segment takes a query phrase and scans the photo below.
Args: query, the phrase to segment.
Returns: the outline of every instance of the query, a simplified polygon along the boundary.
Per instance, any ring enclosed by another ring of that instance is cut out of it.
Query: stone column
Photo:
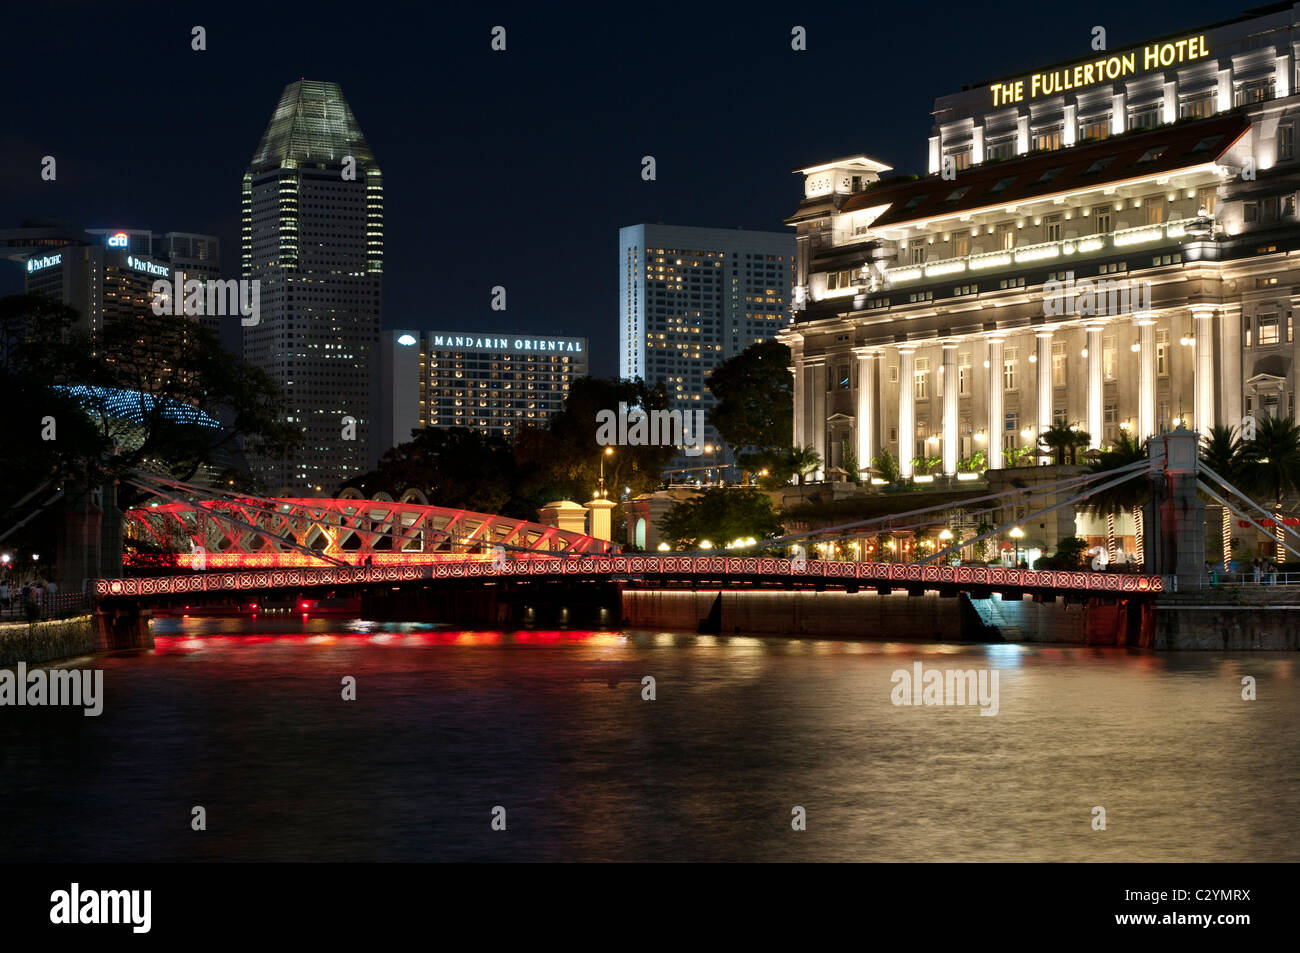
[[[954,476],[957,470],[959,446],[958,421],[958,389],[956,357],[957,344],[953,342],[944,342],[943,349],[942,446],[942,468],[945,476]]]
[[[1194,322],[1194,418],[1196,430],[1205,436],[1215,424],[1214,388],[1215,368],[1214,343],[1214,308],[1206,306],[1193,306],[1192,311]]]
[[[1103,361],[1104,357],[1103,328],[1099,325],[1088,325],[1086,329],[1087,351],[1087,429],[1090,436],[1089,448],[1097,449],[1102,446],[1104,433],[1103,381]]]
[[[858,374],[857,379],[858,385],[856,419],[856,453],[859,467],[869,467],[876,452],[875,440],[876,396],[875,351],[865,348],[855,348],[854,353],[857,359]]]
[[[1003,417],[1003,350],[1004,340],[1000,337],[991,337],[988,341],[987,406],[987,434],[986,445],[987,461],[989,469],[999,469],[1003,467],[1002,449]]]
[[[1035,447],[1037,436],[1052,426],[1053,419],[1052,414],[1053,395],[1051,371],[1052,330],[1039,330],[1036,334],[1037,356],[1037,431],[1035,435]]]
[[[1137,439],[1141,441],[1155,433],[1155,397],[1156,385],[1154,331],[1154,318],[1143,316],[1136,321],[1139,331],[1139,406]]]
[[[914,382],[914,363],[915,347],[902,345],[899,349],[900,361],[899,369],[898,434],[899,464],[900,472],[904,478],[910,479],[913,473],[912,456],[915,441]]]

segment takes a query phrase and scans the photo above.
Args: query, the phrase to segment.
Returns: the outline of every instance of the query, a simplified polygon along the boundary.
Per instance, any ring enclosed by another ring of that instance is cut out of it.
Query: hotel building
[[[774,338],[789,322],[795,243],[790,234],[740,230],[643,224],[619,229],[620,289],[619,375],[624,379],[641,378],[652,386],[663,381],[669,400],[669,409],[711,411],[715,401],[705,382],[714,367],[753,344]],[[722,446],[715,431],[706,423],[704,441],[720,450],[705,457],[679,455],[671,464],[673,468],[726,467],[733,458],[732,449]]]
[[[586,338],[542,336],[516,332],[393,331],[382,334],[381,377],[388,389],[381,407],[380,432],[383,450],[411,439],[411,429],[427,427],[462,427],[511,439],[525,427],[544,427],[551,416],[561,411],[573,380],[588,375],[588,347]]]
[[[1033,72],[1006,76],[936,100],[926,176],[886,176],[888,165],[860,155],[803,167],[804,198],[788,223],[797,227],[796,319],[781,337],[792,349],[795,443],[817,449],[828,467],[842,465],[849,450],[864,467],[885,450],[897,457],[903,476],[913,476],[913,459],[938,460],[943,475],[967,469],[999,468],[1032,451],[1039,433],[1054,424],[1078,425],[1095,449],[1116,441],[1121,429],[1140,439],[1180,424],[1204,432],[1216,423],[1240,426],[1246,415],[1295,415],[1297,343],[1293,317],[1300,274],[1292,255],[1300,247],[1298,126],[1300,122],[1300,5],[1281,4],[1242,17]]]
[[[383,187],[381,171],[338,84],[301,80],[286,86],[242,181],[242,278],[260,281],[260,322],[244,327],[244,358],[270,375],[286,394],[289,421],[301,428],[303,441],[287,460],[249,459],[253,469],[272,492],[330,491],[373,466],[380,454],[372,433],[379,392],[373,361],[379,344],[383,257]]]

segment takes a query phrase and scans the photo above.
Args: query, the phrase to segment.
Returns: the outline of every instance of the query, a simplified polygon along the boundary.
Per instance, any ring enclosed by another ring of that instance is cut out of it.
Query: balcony
[[[1095,255],[1113,251],[1121,253],[1130,247],[1178,242],[1184,238],[1187,226],[1196,219],[1184,218],[1165,223],[1121,229],[1105,234],[1084,236],[928,262],[917,265],[903,265],[885,269],[887,283],[894,286],[927,278],[938,278],[969,272],[976,273],[1054,259],[1068,262],[1074,255]]]

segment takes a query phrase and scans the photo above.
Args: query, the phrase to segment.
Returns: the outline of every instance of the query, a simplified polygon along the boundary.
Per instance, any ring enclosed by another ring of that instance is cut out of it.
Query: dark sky
[[[6,8],[0,53],[7,79],[0,142],[0,228],[30,217],[61,217],[87,227],[133,227],[217,234],[227,274],[238,274],[239,180],[285,84],[302,77],[340,83],[386,177],[384,325],[578,334],[590,337],[594,374],[614,374],[617,337],[617,228],[644,221],[781,231],[802,194],[792,167],[863,152],[904,172],[924,172],[933,100],[962,86],[1086,54],[1093,25],[1106,26],[1110,50],[1229,18],[1248,8],[1190,0],[1175,7],[1105,1],[1059,6],[1045,2],[868,5],[855,3],[809,13],[802,4],[626,3],[559,9],[560,5],[299,3],[284,7],[272,1],[253,5],[117,3],[19,3]],[[0,295],[22,291],[20,265],[0,260]],[[658,181],[642,182],[640,158],[648,153],[657,159]],[[508,311],[490,310],[490,288],[508,287]],[[58,158],[57,182],[40,181],[40,158]],[[794,24],[808,28],[808,51],[789,49]],[[490,51],[490,30],[505,25],[509,50]],[[189,49],[194,24],[207,28],[207,52]]]

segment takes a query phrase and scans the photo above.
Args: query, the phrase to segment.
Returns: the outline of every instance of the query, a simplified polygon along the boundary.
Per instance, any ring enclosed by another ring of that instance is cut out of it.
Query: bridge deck
[[[612,581],[769,583],[791,587],[812,584],[834,588],[887,586],[892,588],[1111,596],[1152,596],[1164,591],[1161,576],[1079,571],[1025,570],[997,567],[808,560],[800,564],[784,558],[756,556],[693,556],[632,554],[559,558],[534,556],[517,559],[480,556],[422,564],[304,568],[272,568],[246,572],[214,571],[150,577],[130,577],[96,580],[95,592],[102,597],[139,597],[325,587],[356,587],[371,584],[416,583],[423,580],[528,579],[583,578]]]

